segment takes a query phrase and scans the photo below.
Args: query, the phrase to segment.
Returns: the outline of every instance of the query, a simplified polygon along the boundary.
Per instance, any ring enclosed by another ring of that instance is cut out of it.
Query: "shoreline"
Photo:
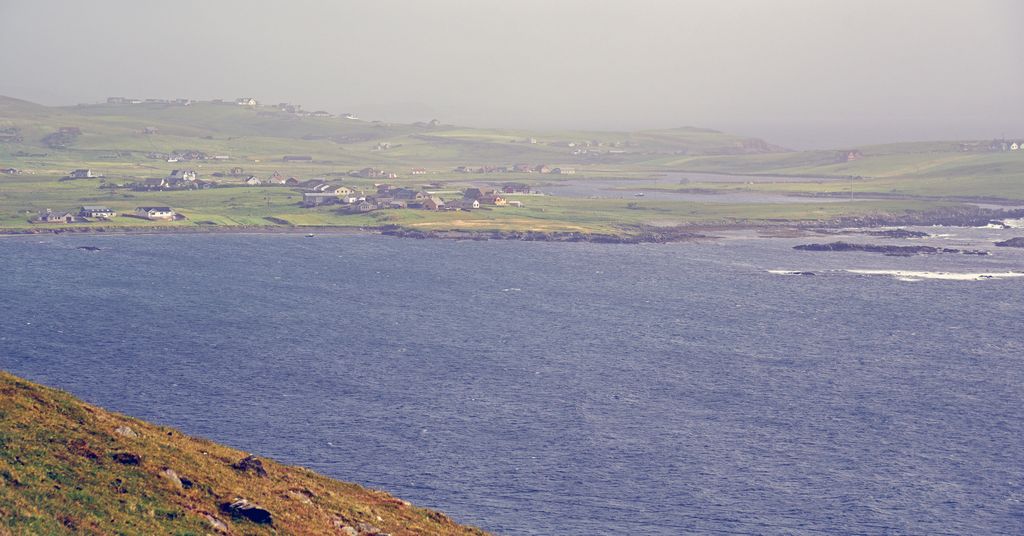
[[[239,234],[300,234],[379,235],[419,239],[481,240],[505,240],[567,242],[618,243],[624,244],[689,242],[721,238],[708,233],[735,231],[753,231],[767,237],[792,235],[825,230],[916,226],[981,227],[1008,219],[1024,218],[1024,209],[988,209],[977,207],[950,207],[927,211],[842,217],[825,220],[762,220],[695,223],[672,226],[634,225],[622,226],[619,232],[508,230],[469,230],[454,228],[450,229],[422,230],[394,225],[371,227],[250,225],[137,227],[93,227],[87,226],[0,228],[0,236],[81,235],[132,235],[232,233]]]

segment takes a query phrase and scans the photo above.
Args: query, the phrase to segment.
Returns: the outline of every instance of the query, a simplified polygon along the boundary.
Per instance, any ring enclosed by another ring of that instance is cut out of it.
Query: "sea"
[[[242,234],[21,236],[0,238],[0,369],[70,392],[92,403],[285,462],[383,490],[501,535],[850,534],[1024,534],[1024,249],[993,247],[993,241],[1023,234],[1020,230],[929,228],[930,238],[906,241],[849,234],[843,241],[986,249],[988,257],[954,253],[891,258],[877,253],[795,251],[793,245],[835,240],[831,237],[762,238],[751,232],[726,233],[719,240],[639,245],[505,241],[418,240],[371,235]]]

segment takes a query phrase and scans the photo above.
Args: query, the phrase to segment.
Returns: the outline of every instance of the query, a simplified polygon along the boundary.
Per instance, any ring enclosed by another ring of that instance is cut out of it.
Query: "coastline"
[[[106,235],[203,234],[216,233],[257,234],[330,234],[359,235],[370,234],[417,239],[480,240],[514,240],[527,241],[617,243],[622,244],[688,242],[720,238],[709,233],[729,231],[753,231],[771,236],[783,236],[823,230],[916,226],[981,227],[1004,220],[1024,218],[1024,209],[995,209],[967,206],[936,208],[927,211],[840,217],[826,220],[739,220],[721,222],[700,222],[668,226],[640,225],[623,225],[618,233],[574,231],[500,230],[468,230],[459,228],[422,230],[396,225],[387,225],[375,227],[246,225],[132,227],[134,226],[92,226],[86,225],[43,227],[0,228],[0,236],[101,234]]]

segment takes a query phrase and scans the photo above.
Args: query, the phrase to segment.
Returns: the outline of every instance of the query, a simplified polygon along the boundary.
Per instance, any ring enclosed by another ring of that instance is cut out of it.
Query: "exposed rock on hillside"
[[[442,514],[413,506],[387,494],[327,478],[306,469],[282,465],[267,459],[258,459],[206,440],[188,437],[174,430],[115,414],[80,401],[67,394],[0,372],[0,534],[111,534],[134,535],[175,534],[371,534],[460,536],[485,534],[479,529],[458,525]]]

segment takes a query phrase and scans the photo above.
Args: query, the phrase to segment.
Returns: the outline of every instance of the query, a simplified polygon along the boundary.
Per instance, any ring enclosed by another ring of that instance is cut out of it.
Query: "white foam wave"
[[[850,269],[845,271],[851,273],[862,275],[877,276],[890,276],[902,281],[918,281],[926,279],[964,281],[977,281],[993,279],[1024,277],[1024,272],[1002,272],[980,273],[965,273],[943,272],[887,270]]]
[[[993,229],[1019,229],[1024,228],[1024,217],[1019,219],[1005,219],[994,223],[990,223],[980,228]]]

